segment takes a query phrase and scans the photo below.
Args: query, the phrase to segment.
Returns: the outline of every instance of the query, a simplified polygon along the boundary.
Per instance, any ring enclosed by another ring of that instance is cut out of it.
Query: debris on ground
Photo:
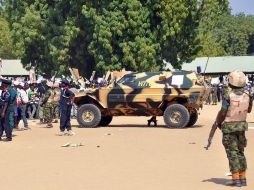
[[[69,143],[69,142],[65,144],[60,147],[76,147],[85,146],[81,143],[77,143],[79,144],[73,143]]]
[[[226,173],[225,172],[225,176],[232,176],[232,173],[230,172]]]

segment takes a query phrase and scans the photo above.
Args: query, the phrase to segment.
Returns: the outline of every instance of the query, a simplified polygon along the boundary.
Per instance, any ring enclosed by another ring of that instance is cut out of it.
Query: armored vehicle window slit
[[[136,78],[136,76],[132,75],[130,76],[125,76],[118,81],[117,84],[124,84],[131,83],[135,82]]]

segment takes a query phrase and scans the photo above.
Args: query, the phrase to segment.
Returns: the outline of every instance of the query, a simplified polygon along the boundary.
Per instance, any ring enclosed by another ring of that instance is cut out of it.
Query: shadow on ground
[[[121,125],[110,125],[106,127],[113,128],[123,128],[121,127],[126,128],[162,128],[174,130],[186,130],[196,128],[201,128],[204,126],[202,125],[195,125],[191,127],[181,128],[171,128],[167,127],[164,125],[157,125],[156,127],[152,125],[150,126],[145,125],[129,124],[125,124]],[[80,125],[72,125],[72,127],[81,128],[86,128],[84,127],[80,127]],[[98,126],[97,128],[104,127],[102,126]]]
[[[227,186],[225,185],[231,181],[231,180],[223,178],[211,178],[209,179],[201,181],[204,182],[209,182],[214,183],[220,185]]]

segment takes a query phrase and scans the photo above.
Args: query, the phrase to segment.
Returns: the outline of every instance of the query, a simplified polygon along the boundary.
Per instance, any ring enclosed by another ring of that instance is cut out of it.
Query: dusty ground
[[[168,129],[163,126],[163,119],[159,118],[160,127],[146,127],[146,117],[119,117],[114,119],[110,127],[91,129],[73,128],[77,135],[70,137],[66,136],[62,137],[54,135],[58,132],[58,123],[51,130],[37,124],[37,121],[30,121],[32,130],[28,131],[24,131],[14,132],[15,136],[12,143],[0,142],[0,190],[7,190],[110,190],[164,190],[168,189],[177,190],[218,190],[233,189],[223,185],[231,178],[223,176],[228,170],[228,165],[226,157],[221,141],[221,132],[217,131],[211,148],[208,152],[203,148],[206,144],[209,131],[219,106],[205,106],[201,114],[198,122],[193,128],[181,129]],[[254,189],[254,153],[253,149],[254,145],[254,130],[250,129],[247,134],[248,138],[248,145],[246,152],[248,163],[248,187],[242,189]],[[60,146],[68,142],[73,143],[82,143],[84,146],[72,148],[65,148]],[[254,121],[253,113],[249,118],[249,121]],[[250,126],[254,128],[254,124],[250,123]],[[73,121],[74,126],[77,123]]]

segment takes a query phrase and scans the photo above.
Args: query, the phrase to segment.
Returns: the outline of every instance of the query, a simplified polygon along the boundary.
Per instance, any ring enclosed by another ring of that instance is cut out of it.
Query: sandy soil
[[[184,129],[169,129],[164,127],[163,122],[163,118],[159,118],[159,127],[146,127],[146,117],[121,117],[115,118],[109,127],[105,127],[93,129],[88,129],[78,128],[75,120],[73,120],[73,129],[77,134],[71,137],[67,136],[55,136],[59,129],[57,123],[50,129],[38,124],[38,121],[30,121],[31,130],[27,131],[18,131],[14,132],[15,136],[12,143],[0,142],[0,190],[111,190],[199,190],[218,190],[233,189],[224,185],[230,178],[223,175],[229,170],[225,152],[221,143],[221,132],[217,130],[211,149],[207,151],[203,148],[206,144],[209,131],[219,107],[220,106],[205,106],[195,127]],[[248,186],[241,189],[254,189],[254,152],[252,147],[254,147],[254,124],[250,123],[251,129],[247,132],[248,140],[248,146],[246,152],[248,163]],[[81,143],[85,146],[77,147],[60,147],[67,142],[74,143]],[[254,121],[254,117],[252,113],[249,118],[249,122]]]

